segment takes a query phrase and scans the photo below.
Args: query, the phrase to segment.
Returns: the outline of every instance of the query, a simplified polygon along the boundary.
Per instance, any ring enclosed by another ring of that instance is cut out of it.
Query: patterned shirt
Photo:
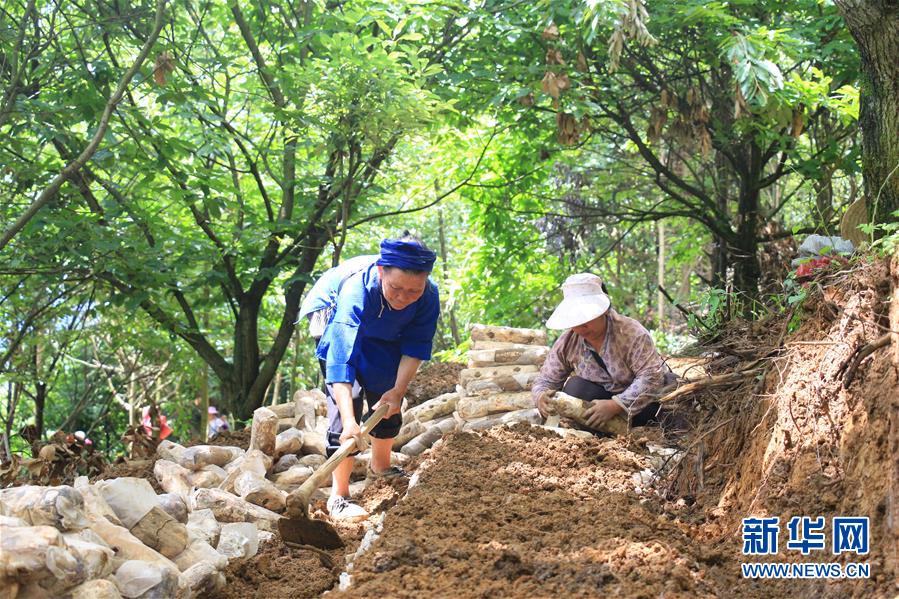
[[[532,388],[532,396],[535,400],[545,390],[561,390],[569,377],[575,375],[603,386],[615,395],[614,400],[631,415],[638,413],[658,396],[658,392],[665,383],[670,371],[655,346],[648,331],[635,320],[619,314],[610,308],[608,312],[608,323],[602,350],[597,352],[605,363],[608,371],[601,366],[591,352],[591,348],[582,337],[569,330],[562,334],[553,345]]]

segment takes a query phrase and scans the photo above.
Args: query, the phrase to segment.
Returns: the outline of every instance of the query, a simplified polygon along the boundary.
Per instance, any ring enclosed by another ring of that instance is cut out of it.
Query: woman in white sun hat
[[[563,300],[548,319],[546,325],[550,329],[567,329],[554,344],[532,388],[532,395],[535,405],[545,417],[547,413],[545,400],[560,389],[570,395],[592,402],[588,414],[588,426],[602,432],[604,424],[615,418],[630,419],[632,426],[644,425],[654,418],[659,404],[653,401],[668,378],[673,376],[655,346],[649,333],[640,323],[613,310],[601,278],[591,273],[580,273],[567,278],[562,286]]]

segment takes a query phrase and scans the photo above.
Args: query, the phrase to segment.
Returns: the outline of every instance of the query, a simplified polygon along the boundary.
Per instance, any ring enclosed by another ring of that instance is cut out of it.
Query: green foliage
[[[700,299],[695,311],[687,317],[687,323],[690,329],[696,337],[705,338],[715,336],[725,322],[730,321],[730,306],[734,304],[727,291],[723,289],[714,288],[709,290]]]
[[[443,313],[435,342],[436,359],[464,359],[468,323],[540,326],[561,298],[560,284],[572,272],[593,271],[606,280],[615,309],[645,323],[664,352],[678,351],[688,332],[705,337],[718,330],[747,290],[734,289],[736,273],[750,272],[764,234],[825,223],[857,186],[858,55],[834,5],[813,0],[792,0],[775,4],[667,0],[653,3],[587,0],[465,3],[347,2],[335,7],[321,3],[199,3],[169,3],[164,34],[114,112],[104,141],[87,165],[25,228],[3,255],[0,281],[0,418],[16,451],[26,448],[16,431],[35,421],[40,382],[45,382],[44,436],[59,427],[88,430],[103,450],[120,451],[119,436],[129,422],[128,406],[158,402],[182,440],[191,436],[205,387],[213,404],[244,412],[252,402],[271,401],[277,374],[281,401],[298,388],[318,385],[318,367],[303,322],[293,329],[301,292],[335,261],[376,250],[379,239],[413,227],[442,255],[432,276],[440,287]],[[16,35],[0,36],[0,215],[9,224],[88,142],[114,87],[145,39],[153,7],[90,2],[78,4],[39,2],[35,17],[23,19],[24,3],[4,7],[8,23],[26,26],[22,79],[12,88],[8,76]],[[666,226],[664,287],[697,315],[687,320],[674,311],[658,326],[658,222]],[[890,223],[879,226],[877,247],[895,248],[898,232]],[[803,290],[790,289],[781,309],[801,304]],[[547,72],[564,83],[546,86]],[[723,267],[710,264],[724,250]]]
[[[860,230],[872,239],[871,248],[886,255],[891,255],[899,251],[899,211],[892,212],[892,219],[878,224],[864,223],[859,226]]]

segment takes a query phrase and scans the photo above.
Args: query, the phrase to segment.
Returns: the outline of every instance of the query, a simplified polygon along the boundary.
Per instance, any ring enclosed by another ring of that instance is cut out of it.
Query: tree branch
[[[163,25],[164,10],[167,0],[157,0],[157,8],[153,31],[142,48],[135,61],[120,81],[115,92],[108,100],[96,131],[91,141],[75,161],[69,163],[53,180],[17,220],[14,224],[7,229],[0,238],[0,251],[4,248],[25,226],[37,212],[54,198],[63,184],[71,178],[83,167],[99,148],[108,127],[112,111],[121,100],[126,88],[142,65],[159,35]]]

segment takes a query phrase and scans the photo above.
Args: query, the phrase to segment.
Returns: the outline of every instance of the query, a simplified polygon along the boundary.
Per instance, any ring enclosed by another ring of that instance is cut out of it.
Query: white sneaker
[[[327,501],[326,507],[331,518],[337,520],[359,521],[366,519],[369,515],[367,511],[357,504],[351,501],[349,498],[338,495],[331,495]]]

